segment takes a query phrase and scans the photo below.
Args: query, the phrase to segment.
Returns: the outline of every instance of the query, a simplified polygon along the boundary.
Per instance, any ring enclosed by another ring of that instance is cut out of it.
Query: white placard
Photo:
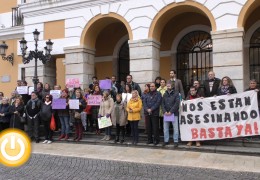
[[[129,102],[132,97],[132,94],[130,93],[122,93],[122,100],[125,101]]]
[[[53,97],[53,99],[57,99],[60,98],[61,94],[61,90],[50,90],[50,95],[54,96]]]
[[[18,93],[19,94],[28,94],[28,86],[17,86],[16,90]]]
[[[77,99],[70,99],[69,102],[69,108],[72,109],[79,109],[79,100]]]
[[[34,87],[29,87],[28,90],[28,95],[32,95],[30,94],[34,91]]]

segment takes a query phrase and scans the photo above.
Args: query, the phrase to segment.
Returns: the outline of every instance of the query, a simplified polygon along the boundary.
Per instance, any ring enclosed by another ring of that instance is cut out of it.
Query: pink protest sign
[[[88,105],[95,106],[99,106],[102,100],[102,96],[100,95],[90,95],[87,97],[88,103]]]
[[[69,88],[76,88],[80,87],[79,78],[68,78],[66,81],[66,87]]]

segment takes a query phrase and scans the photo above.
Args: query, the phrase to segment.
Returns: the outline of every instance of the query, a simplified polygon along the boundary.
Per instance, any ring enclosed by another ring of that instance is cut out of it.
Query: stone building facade
[[[92,76],[96,75],[100,79],[116,74],[120,80],[124,79],[126,74],[131,73],[135,81],[143,85],[154,80],[158,75],[168,79],[170,70],[175,69],[179,78],[183,81],[185,88],[189,86],[195,80],[204,81],[209,70],[214,70],[218,78],[229,75],[240,93],[247,87],[250,77],[260,81],[259,71],[260,67],[260,0],[254,0],[129,0],[28,0],[24,1],[16,0],[0,0],[0,4],[6,4],[0,7],[0,40],[5,40],[9,46],[8,53],[15,53],[15,62],[13,67],[5,61],[0,62],[0,76],[4,77],[8,75],[11,77],[9,82],[0,82],[1,88],[4,83],[5,92],[13,87],[17,79],[25,78],[30,84],[34,72],[33,63],[25,65],[21,63],[19,41],[23,36],[28,42],[28,50],[35,48],[32,33],[36,29],[41,32],[39,48],[43,48],[45,41],[51,39],[54,43],[52,55],[53,61],[44,66],[40,63],[38,73],[42,82],[65,85],[65,78],[79,77],[82,87],[86,87],[90,82]],[[14,14],[10,11],[14,7],[18,7],[20,17],[23,17],[23,23],[17,24],[11,24]]]

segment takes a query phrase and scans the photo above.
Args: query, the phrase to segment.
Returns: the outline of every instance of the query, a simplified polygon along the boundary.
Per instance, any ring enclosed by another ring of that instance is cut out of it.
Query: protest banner
[[[52,95],[53,99],[57,99],[60,98],[61,94],[61,90],[50,90],[50,95]]]
[[[28,86],[17,86],[16,91],[17,89],[18,94],[28,94]]]
[[[69,108],[72,109],[79,109],[79,100],[77,99],[70,99],[69,102]]]
[[[100,88],[104,90],[108,90],[111,89],[112,84],[110,79],[106,79],[104,80],[100,80],[99,82]]]
[[[66,99],[53,99],[52,105],[52,109],[66,109]]]
[[[105,115],[104,117],[98,118],[98,125],[100,129],[105,128],[113,125],[112,124],[110,117],[108,119]]]
[[[76,88],[80,87],[79,78],[69,78],[67,79],[66,80],[66,87],[69,88]]]
[[[182,102],[180,108],[180,115],[179,119],[181,139],[183,141],[194,141],[207,140],[220,139],[241,137],[259,135],[260,129],[259,113],[258,108],[257,96],[257,92],[253,91],[248,91],[243,93],[228,95],[213,97],[201,99],[200,98],[192,100]]]
[[[87,97],[88,103],[88,105],[95,106],[99,106],[102,100],[102,96],[100,95],[90,95]]]

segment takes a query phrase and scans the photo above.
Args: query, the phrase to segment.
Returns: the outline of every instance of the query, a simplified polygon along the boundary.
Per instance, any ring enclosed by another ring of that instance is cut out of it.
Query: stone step
[[[238,148],[239,147],[231,146],[211,145],[205,144],[203,143],[201,147],[196,147],[193,143],[193,146],[187,146],[185,141],[185,143],[181,142],[177,148],[174,148],[174,146],[172,142],[168,145],[164,147],[163,148],[162,143],[161,143],[155,146],[152,144],[147,145],[145,141],[140,141],[137,145],[133,145],[131,144],[131,140],[130,138],[126,138],[124,143],[115,143],[113,137],[111,140],[107,141],[103,141],[99,140],[104,136],[97,136],[100,138],[92,137],[87,137],[84,135],[83,139],[78,142],[74,141],[71,137],[69,140],[65,141],[66,140],[61,140],[59,141],[57,136],[54,137],[55,144],[56,143],[62,143],[67,142],[65,143],[86,144],[92,144],[96,145],[113,146],[129,147],[144,148],[151,148],[156,149],[173,150],[203,152],[216,153],[244,155],[256,156],[260,156],[260,148],[244,147],[242,146]]]
[[[224,146],[241,147],[245,147],[260,148],[260,141],[259,137],[255,137],[251,138],[241,138],[229,139],[217,140],[203,141],[202,143],[203,145],[214,146]],[[98,140],[103,138],[104,134],[105,133],[100,133],[102,134],[98,135],[93,132],[83,132],[84,136],[84,139],[94,139]],[[139,141],[142,142],[146,142],[147,140],[147,135],[146,133],[145,135],[143,130],[140,130],[139,137]],[[164,138],[162,132],[160,135],[160,142],[164,142]],[[57,137],[61,134],[57,131],[55,131],[53,135]],[[114,129],[112,129],[112,137],[114,138],[116,133]],[[75,132],[73,130],[71,134],[70,132],[70,137],[74,137]],[[130,139],[129,135],[128,137],[127,135],[126,138]],[[186,144],[188,142],[183,142],[183,144]],[[172,141],[172,136],[171,139]]]

